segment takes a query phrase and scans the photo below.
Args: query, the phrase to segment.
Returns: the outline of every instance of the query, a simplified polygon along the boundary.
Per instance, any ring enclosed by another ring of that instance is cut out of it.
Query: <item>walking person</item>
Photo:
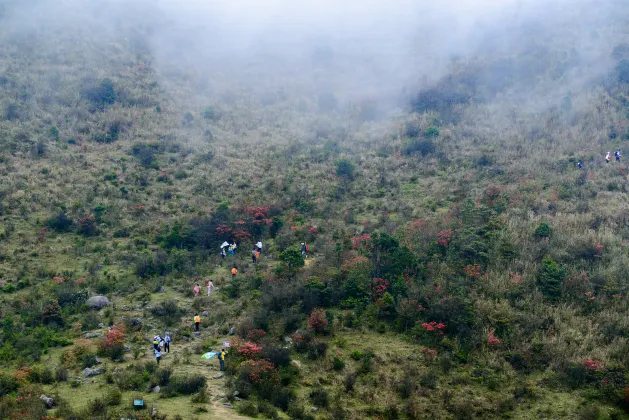
[[[226,252],[224,246],[222,249],[221,247],[221,252],[220,254],[222,259],[224,260],[226,257]]]
[[[304,259],[307,258],[308,247],[306,243],[304,242],[305,243],[301,243],[301,249],[302,255]]]
[[[611,152],[607,152],[607,154],[605,158],[607,164],[608,163],[610,162],[610,156]]]
[[[160,350],[156,349],[155,352],[156,361],[158,365],[160,364],[161,354]]]
[[[615,150],[614,156],[615,154],[615,159],[618,163],[620,160],[621,155],[619,150],[617,150],[616,152]]]
[[[164,351],[168,353],[170,352],[170,348],[171,338],[169,334],[170,333],[166,333],[164,339]]]
[[[211,296],[211,292],[214,287],[213,283],[211,279],[208,279],[208,281],[206,285],[207,287],[207,295],[208,297]]]
[[[262,251],[262,242],[260,241],[256,243],[256,247],[259,255]]]
[[[220,367],[220,371],[224,371],[225,369],[224,362],[226,353],[224,348],[217,354],[218,358]]]
[[[583,168],[583,165],[581,161],[579,161],[577,165],[578,168],[581,169]]]
[[[232,280],[235,279],[236,276],[238,272],[235,265],[234,265],[231,271],[232,276]]]
[[[253,248],[251,252],[252,256],[252,263],[255,264],[257,259],[257,256],[258,252],[256,248]]]
[[[156,335],[153,339],[153,347],[155,351],[158,351],[159,349],[159,337],[157,336]]]
[[[198,297],[199,291],[200,293],[200,288],[199,284],[196,284],[193,289],[194,295],[194,297]]]
[[[199,313],[195,313],[194,319],[195,327],[195,332],[199,332],[199,327],[201,320],[199,315],[197,314]]]

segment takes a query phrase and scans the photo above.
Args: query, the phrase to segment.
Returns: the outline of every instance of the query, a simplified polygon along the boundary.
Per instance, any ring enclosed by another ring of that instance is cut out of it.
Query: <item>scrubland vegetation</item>
[[[604,163],[605,152],[625,149],[629,139],[629,42],[622,13],[597,21],[586,35],[571,20],[588,10],[585,0],[549,33],[522,24],[506,39],[487,39],[473,57],[450,57],[448,71],[394,105],[378,96],[356,95],[317,86],[295,73],[264,77],[250,85],[224,85],[226,74],[164,60],[151,43],[151,28],[120,20],[115,29],[71,15],[36,29],[6,24],[0,36],[0,418],[66,419],[111,418],[289,418],[294,419],[549,418],[616,419],[629,417],[629,202],[627,161]],[[330,47],[306,52],[305,62],[325,73],[330,60],[352,67]],[[158,367],[151,349],[152,337],[168,328],[175,342]],[[223,378],[216,359],[202,360],[201,354],[219,349],[224,341],[231,342]],[[192,286],[211,278],[217,288],[211,297],[193,297]],[[16,2],[0,1],[0,21],[17,22]],[[220,258],[219,245],[233,238],[240,245],[235,257]],[[86,300],[101,294],[113,305],[90,310]],[[249,251],[259,239],[264,243],[260,261],[252,265]],[[201,335],[193,334],[193,313],[202,313]],[[132,399],[145,399],[146,408],[134,410]],[[301,257],[300,242],[309,244],[308,259]],[[39,398],[42,393],[54,399],[51,408]],[[606,42],[575,43],[583,37]],[[240,273],[231,280],[233,263]]]

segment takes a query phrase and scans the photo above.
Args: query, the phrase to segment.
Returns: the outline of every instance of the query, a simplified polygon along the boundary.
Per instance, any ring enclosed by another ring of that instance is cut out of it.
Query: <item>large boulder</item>
[[[101,295],[97,295],[99,296],[94,296],[89,298],[86,302],[87,307],[91,309],[100,309],[106,306],[110,306],[111,304],[110,300],[106,297]]]
[[[90,368],[86,368],[83,373],[84,376],[86,377],[90,377],[99,375],[104,373],[104,369],[100,367],[92,369]]]
[[[50,409],[54,406],[54,402],[53,398],[49,397],[45,395],[41,395],[39,399],[45,403],[46,408]]]

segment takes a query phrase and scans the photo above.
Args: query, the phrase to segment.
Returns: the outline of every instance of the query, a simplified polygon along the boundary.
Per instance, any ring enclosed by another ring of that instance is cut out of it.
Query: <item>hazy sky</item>
[[[610,69],[609,51],[626,36],[623,24],[616,24],[625,6],[617,0],[285,0],[0,0],[8,5],[10,20],[0,31],[18,36],[31,32],[44,33],[52,28],[59,34],[80,37],[81,31],[87,31],[106,42],[131,28],[151,46],[157,68],[163,75],[178,67],[209,79],[220,77],[221,82],[273,89],[299,77],[303,86],[312,85],[314,90],[329,89],[341,95],[397,95],[405,88],[423,88],[453,71],[453,57],[465,61],[501,58],[508,59],[530,51],[556,48],[558,54],[573,50],[569,64],[579,71],[565,72],[565,76],[581,81]]]

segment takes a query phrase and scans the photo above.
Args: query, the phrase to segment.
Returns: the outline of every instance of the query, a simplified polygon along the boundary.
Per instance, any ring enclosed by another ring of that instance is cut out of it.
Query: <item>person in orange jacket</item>
[[[235,265],[234,266],[231,271],[232,277],[233,280],[236,276],[238,272]]]

